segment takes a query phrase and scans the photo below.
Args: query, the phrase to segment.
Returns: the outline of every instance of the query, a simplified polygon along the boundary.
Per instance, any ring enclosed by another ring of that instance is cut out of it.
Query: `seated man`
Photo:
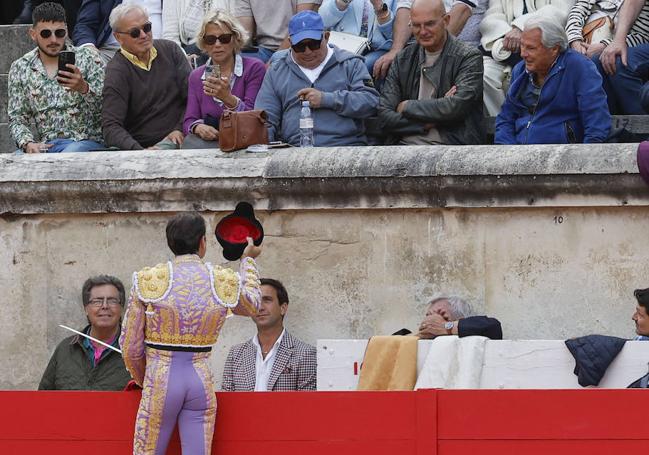
[[[568,47],[567,36],[562,26],[548,19],[530,19],[526,24],[521,40],[521,56],[524,60],[518,63],[512,72],[512,82],[502,109],[496,120],[495,144],[554,144],[577,143],[601,143],[607,139],[611,124],[611,119],[600,77],[593,62]]]
[[[561,26],[565,26],[567,17],[574,0],[525,0],[524,4],[517,0],[492,0],[480,26],[481,38],[480,43],[486,54],[484,58],[484,101],[488,115],[493,117],[498,114],[505,99],[507,80],[511,73],[513,66],[521,60],[520,49],[521,34],[526,22],[533,18],[545,18]]]
[[[379,127],[385,134],[392,135],[388,142],[410,145],[443,144],[479,144],[484,141],[482,105],[482,58],[478,50],[458,40],[447,31],[449,20],[442,0],[414,0],[411,10],[411,27],[417,43],[403,49],[392,64],[382,89],[378,120]]]
[[[247,342],[233,346],[229,352],[224,367],[222,390],[227,391],[302,391],[316,389],[316,349],[292,336],[283,326],[283,320],[288,310],[289,297],[282,283],[275,279],[261,278],[261,305],[259,311],[253,318],[257,327],[258,334]]]
[[[26,153],[57,152],[76,152],[102,149],[100,120],[102,87],[104,77],[102,65],[94,53],[86,49],[66,47],[65,41],[67,32],[64,8],[57,3],[44,3],[35,8],[33,15],[33,24],[29,32],[37,47],[12,63],[8,77],[8,112],[10,132],[18,147]],[[67,71],[58,71],[59,54],[65,50],[75,52],[75,65],[68,64]],[[37,138],[33,134],[30,123],[35,127]]]
[[[131,379],[120,353],[79,335],[73,335],[60,342],[53,354],[39,384],[39,390],[108,390],[121,391]],[[82,332],[120,350],[118,339],[122,312],[125,302],[125,291],[121,280],[111,276],[101,275],[87,279],[82,288],[82,301],[89,324]]]
[[[266,63],[278,49],[287,48],[289,44],[286,33],[288,23],[292,16],[299,12],[309,10],[316,11],[322,0],[278,0],[274,1],[262,0],[239,0],[234,3],[233,14],[241,23],[248,32],[255,49],[242,52],[244,56],[257,58]]]
[[[449,297],[441,297],[433,299],[428,306],[424,320],[421,322],[418,335],[422,338],[434,338],[438,336],[449,335],[456,335],[460,337],[473,336],[482,336],[497,340],[502,339],[502,330],[500,322],[496,319],[484,316],[471,316],[472,310],[468,303],[459,297],[451,296]]]
[[[604,80],[604,88],[607,94],[610,111],[617,115],[643,115],[649,113],[649,86],[645,86],[649,78],[649,2],[642,0],[625,0],[620,8],[614,38],[602,51],[600,55],[593,57]]]
[[[102,125],[106,144],[124,150],[133,150],[146,148],[161,149],[179,148],[183,140],[182,126],[188,91],[188,77],[191,69],[184,53],[176,43],[166,40],[153,40],[151,33],[151,23],[145,10],[137,5],[121,4],[111,12],[110,21],[114,36],[122,47],[107,66],[103,96]]]
[[[632,318],[635,324],[635,328],[637,336],[635,340],[649,341],[649,288],[647,289],[639,289],[634,291],[634,295],[637,301],[637,306]]]
[[[308,102],[312,111],[314,146],[368,145],[363,120],[375,115],[378,102],[378,92],[374,89],[372,80],[361,57],[340,49],[330,47],[327,42],[329,33],[325,32],[322,17],[313,11],[303,11],[292,18],[289,24],[289,33],[293,49],[270,66],[256,100],[255,108],[264,110],[268,113],[269,131],[269,140],[281,140],[295,146],[300,146],[300,115],[303,101]]]

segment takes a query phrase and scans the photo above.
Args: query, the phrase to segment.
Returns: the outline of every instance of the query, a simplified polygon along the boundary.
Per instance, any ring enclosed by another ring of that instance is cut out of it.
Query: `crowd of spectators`
[[[318,146],[385,144],[421,145],[438,144],[470,145],[488,142],[485,117],[495,117],[495,144],[593,143],[611,140],[611,115],[644,114],[649,106],[649,28],[646,24],[649,8],[644,1],[536,0],[304,0],[269,2],[265,0],[95,0],[48,2],[30,0],[4,4],[2,21],[31,19],[30,35],[37,47],[13,63],[9,75],[9,126],[19,151],[27,153],[156,148],[217,148],[223,111],[266,110],[270,140],[300,146],[300,112],[307,101],[313,117],[313,145]],[[60,52],[73,51],[77,59],[63,70],[57,67]],[[345,49],[345,36],[366,40],[360,49]]]

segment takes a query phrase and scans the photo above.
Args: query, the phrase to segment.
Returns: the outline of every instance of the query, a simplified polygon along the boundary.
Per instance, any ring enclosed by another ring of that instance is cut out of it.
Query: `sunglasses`
[[[213,45],[218,41],[223,44],[228,44],[231,42],[233,35],[232,33],[226,33],[228,34],[223,34],[219,36],[213,35],[206,35],[203,37],[203,41],[205,45]]]
[[[298,43],[291,46],[294,51],[298,53],[304,53],[307,47],[312,51],[316,51],[316,50],[320,49],[321,45],[322,39],[318,40],[303,40]]]
[[[49,29],[44,29],[39,32],[40,36],[44,39],[49,39],[53,33],[55,37],[61,39],[59,38],[64,38],[67,34],[67,30],[62,28],[61,29],[57,29],[53,31]]]
[[[151,22],[146,23],[140,27],[134,27],[125,32],[117,31],[115,31],[115,33],[122,34],[127,34],[131,37],[135,39],[140,37],[141,32],[144,32],[146,34],[150,33],[152,29],[152,25]]]

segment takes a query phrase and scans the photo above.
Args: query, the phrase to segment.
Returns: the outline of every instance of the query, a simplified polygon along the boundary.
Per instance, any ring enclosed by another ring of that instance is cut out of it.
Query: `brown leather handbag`
[[[267,116],[266,112],[262,110],[253,110],[251,111],[224,111],[221,116],[219,123],[219,147],[224,152],[230,152],[242,149],[255,144],[268,144],[268,132],[266,124]]]

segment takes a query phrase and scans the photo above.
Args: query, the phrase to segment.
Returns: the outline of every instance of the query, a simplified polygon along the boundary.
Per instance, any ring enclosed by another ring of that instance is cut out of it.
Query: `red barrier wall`
[[[643,390],[588,390],[432,390],[405,392],[221,393],[217,394],[219,406],[213,453],[221,455],[330,455],[479,455],[569,455],[581,454],[588,455],[640,454],[649,450],[649,431],[644,417],[649,407],[649,393]],[[134,421],[139,399],[139,392],[6,392],[0,392],[0,455],[117,455],[130,453]],[[175,437],[168,454],[180,454],[179,443]]]

